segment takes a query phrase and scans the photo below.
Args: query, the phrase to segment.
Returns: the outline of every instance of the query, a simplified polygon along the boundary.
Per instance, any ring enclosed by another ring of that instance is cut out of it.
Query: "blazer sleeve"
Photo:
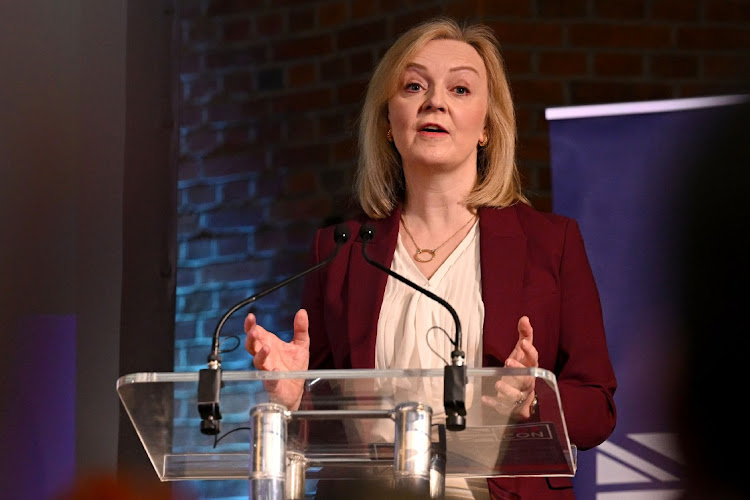
[[[571,443],[584,450],[601,444],[614,430],[616,419],[614,396],[617,385],[607,346],[599,294],[586,252],[583,239],[577,222],[569,218],[564,235],[563,251],[560,264],[560,337],[555,369],[564,413]]]

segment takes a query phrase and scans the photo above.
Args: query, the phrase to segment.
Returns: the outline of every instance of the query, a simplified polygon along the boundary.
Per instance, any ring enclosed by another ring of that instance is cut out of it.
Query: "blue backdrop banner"
[[[550,138],[553,208],[555,212],[575,218],[580,224],[601,297],[610,352],[619,384],[615,399],[618,410],[617,426],[612,436],[597,448],[579,453],[579,466],[575,481],[576,495],[581,500],[659,500],[676,497],[681,489],[682,467],[672,428],[668,391],[675,381],[670,366],[675,362],[672,348],[679,339],[674,320],[676,307],[669,246],[679,219],[675,209],[699,146],[728,108],[745,100],[745,96],[719,96],[715,97],[546,109]]]

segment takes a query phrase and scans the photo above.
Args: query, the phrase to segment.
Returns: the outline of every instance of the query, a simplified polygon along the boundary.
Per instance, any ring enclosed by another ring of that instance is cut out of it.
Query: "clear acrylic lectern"
[[[161,481],[233,479],[249,479],[250,499],[302,499],[305,480],[376,479],[414,491],[429,491],[429,498],[441,498],[445,477],[552,476],[574,476],[576,471],[576,449],[569,441],[555,374],[539,368],[469,368],[466,391],[466,429],[452,432],[443,426],[443,370],[316,370],[298,372],[226,371],[222,374],[221,405],[221,433],[215,436],[201,434],[201,418],[197,409],[198,373],[138,373],[121,376],[117,382],[117,392]],[[531,418],[519,419],[481,402],[482,396],[496,397],[495,382],[516,377],[533,377],[538,404]],[[293,381],[304,387],[303,399],[296,409],[290,409],[275,400],[278,384]]]

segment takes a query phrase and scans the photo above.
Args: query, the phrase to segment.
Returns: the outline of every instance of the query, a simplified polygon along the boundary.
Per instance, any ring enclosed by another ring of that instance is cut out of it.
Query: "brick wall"
[[[527,191],[537,208],[551,209],[549,151],[544,109],[558,106],[688,97],[737,92],[734,76],[745,70],[750,46],[750,1],[744,0],[378,0],[180,0],[179,81],[175,89],[180,115],[178,225],[179,255],[175,370],[196,370],[204,366],[216,320],[234,303],[305,267],[305,255],[314,229],[354,210],[349,198],[354,160],[354,126],[367,80],[376,62],[398,33],[431,15],[444,14],[489,24],[500,38],[517,107],[520,143],[519,160]],[[299,285],[269,295],[254,306],[262,324],[286,334],[299,301]],[[224,358],[225,369],[247,369],[251,363],[242,348]],[[243,310],[225,327],[224,334],[242,334]]]

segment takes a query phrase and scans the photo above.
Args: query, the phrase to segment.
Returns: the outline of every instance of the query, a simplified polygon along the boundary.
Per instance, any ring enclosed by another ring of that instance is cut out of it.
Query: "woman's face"
[[[388,100],[388,117],[395,145],[400,154],[405,168],[412,166],[440,166],[445,168],[466,167],[476,171],[478,142],[485,137],[485,124],[488,107],[488,83],[486,69],[482,59],[473,47],[464,42],[451,40],[433,40],[425,45],[408,64],[401,78],[400,89]]]

